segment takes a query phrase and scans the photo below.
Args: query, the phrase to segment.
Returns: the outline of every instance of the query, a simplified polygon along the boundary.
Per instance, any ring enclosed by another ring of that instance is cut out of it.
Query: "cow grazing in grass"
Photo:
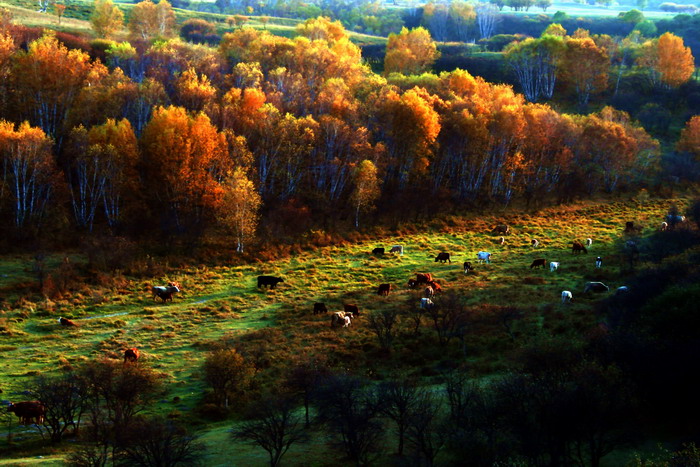
[[[385,251],[386,250],[382,247],[377,247],[372,250],[372,255],[377,256],[379,256],[384,255]]]
[[[426,284],[432,281],[432,275],[429,273],[416,273],[416,284],[421,284],[426,283]]]
[[[442,292],[442,288],[439,283],[435,282],[437,281],[432,281],[427,285],[433,289],[434,293],[438,293]]]
[[[417,280],[413,279],[409,279],[407,283],[408,288],[412,288],[411,289],[415,288],[418,283]]]
[[[391,253],[398,253],[399,255],[403,255],[404,253],[404,249],[402,245],[395,245],[391,247],[390,252]]]
[[[588,248],[590,248],[592,244],[592,240],[591,238],[587,238],[585,241],[585,246]]]
[[[434,305],[433,301],[429,298],[421,298],[420,304],[420,308],[423,309],[430,310]]]
[[[135,348],[130,348],[125,350],[124,353],[124,361],[125,365],[127,362],[136,363],[140,356],[140,353],[138,349],[134,347]]]
[[[553,272],[558,269],[558,268],[560,264],[559,262],[550,262],[550,272]]]
[[[435,292],[433,288],[430,286],[429,286],[424,289],[425,297],[429,298],[433,297]]]
[[[381,296],[388,296],[390,293],[392,287],[391,284],[380,284],[377,291],[377,294]]]
[[[615,293],[617,295],[621,295],[625,294],[629,292],[629,290],[628,286],[621,286],[619,287],[618,287]]]
[[[582,252],[586,255],[588,253],[587,249],[581,242],[577,241],[573,241],[572,244],[572,254],[578,254]]]
[[[498,241],[499,246],[500,245],[504,245],[505,243],[505,237],[503,236],[501,236]]]
[[[60,317],[58,320],[59,324],[63,326],[72,327],[78,327],[79,325],[73,321],[67,318]]]
[[[466,261],[463,263],[464,273],[464,274],[468,274],[469,272],[469,271],[473,270],[473,268],[470,262]]]
[[[585,284],[584,291],[582,292],[586,293],[590,292],[601,293],[608,292],[610,288],[601,282],[588,282]]]
[[[539,245],[539,241],[536,239],[531,239],[531,245],[533,248],[537,248]]]
[[[490,261],[491,253],[483,251],[481,251],[477,253],[477,258],[479,263],[484,263],[482,262],[490,263]]]
[[[358,316],[360,315],[358,306],[355,304],[344,304],[343,307],[344,307],[344,311],[347,315],[347,313],[353,314],[353,316]]]
[[[320,302],[316,302],[318,303],[314,303],[313,312],[313,314],[320,314],[324,313],[324,314],[328,312],[328,310],[325,304]]]
[[[172,282],[167,286],[156,286],[152,287],[152,291],[153,299],[160,298],[164,303],[169,300],[172,302],[174,293],[180,293],[180,288]]]
[[[510,227],[505,224],[499,224],[494,227],[491,232],[496,234],[507,235],[509,234],[509,228]]]
[[[347,313],[342,311],[340,312],[334,312],[331,316],[331,327],[341,327],[345,328],[350,326],[353,317],[352,313]]]
[[[572,301],[573,297],[571,292],[569,291],[562,291],[561,298],[562,300],[562,304],[570,303]]]
[[[624,233],[629,234],[633,234],[638,232],[642,230],[642,227],[640,226],[635,225],[633,221],[626,221],[625,226]]]
[[[275,289],[278,283],[284,282],[283,278],[272,276],[261,275],[257,277],[257,288],[264,287],[268,287],[272,289]]]
[[[440,252],[435,258],[435,262],[439,261],[443,263],[448,262],[451,264],[450,253],[444,252]]]
[[[668,214],[665,219],[668,225],[671,227],[675,226],[677,224],[685,222],[686,218],[685,216],[680,215]]]
[[[602,256],[601,258],[600,256],[596,258],[595,265],[596,268],[602,268]]]
[[[46,411],[44,405],[39,401],[22,401],[24,402],[10,403],[8,407],[7,406],[8,411],[14,413],[18,416],[20,425],[43,424]]]
[[[668,230],[669,224],[665,221],[661,223],[660,227],[660,231],[664,231]]]
[[[530,269],[537,268],[535,267],[540,267],[543,269],[545,268],[546,264],[546,259],[544,258],[540,258],[533,260],[533,261],[530,266]]]

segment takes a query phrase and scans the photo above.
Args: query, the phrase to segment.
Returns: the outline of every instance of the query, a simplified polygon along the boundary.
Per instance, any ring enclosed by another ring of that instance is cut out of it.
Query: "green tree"
[[[249,384],[255,372],[254,367],[250,364],[234,349],[220,349],[212,352],[206,359],[204,363],[204,379],[212,388],[215,401],[220,406],[227,408],[229,407],[230,398],[242,392]]]

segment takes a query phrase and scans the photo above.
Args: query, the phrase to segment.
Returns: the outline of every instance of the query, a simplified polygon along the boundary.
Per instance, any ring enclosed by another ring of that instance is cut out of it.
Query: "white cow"
[[[668,230],[668,223],[665,221],[661,223],[660,228],[661,231],[665,231]]]
[[[403,255],[404,253],[403,246],[401,245],[395,245],[391,247],[390,252],[391,253],[399,253],[399,255]]]
[[[619,286],[616,291],[616,295],[620,295],[629,292],[629,288],[626,286]]]
[[[420,308],[423,309],[430,309],[432,308],[434,304],[432,300],[429,298],[421,298],[420,304]]]
[[[531,245],[533,248],[537,248],[539,244],[539,241],[536,239],[532,239],[531,241]]]
[[[568,303],[572,301],[573,297],[571,292],[565,290],[564,292],[563,290],[561,296],[562,300],[562,304],[564,304]]]
[[[591,238],[587,238],[585,242],[585,246],[588,248],[590,248],[592,244],[592,240]]]
[[[491,253],[483,251],[481,251],[477,253],[477,258],[480,264],[481,263],[486,262],[486,263],[490,263],[490,261]]]
[[[552,272],[558,269],[560,263],[558,262],[550,262],[550,272]]]
[[[501,236],[499,240],[499,244],[502,245],[504,245],[505,241],[505,237]]]
[[[597,257],[595,263],[595,267],[598,268],[602,268],[602,257]]]

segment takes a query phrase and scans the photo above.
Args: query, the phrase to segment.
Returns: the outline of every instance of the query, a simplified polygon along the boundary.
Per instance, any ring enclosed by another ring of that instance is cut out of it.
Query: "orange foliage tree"
[[[695,70],[694,58],[689,47],[685,47],[683,39],[668,32],[658,38],[645,42],[642,46],[642,52],[637,61],[638,65],[647,69],[649,74],[649,78],[653,85],[661,83],[667,87],[676,88],[689,80]]]
[[[696,159],[700,159],[700,115],[695,115],[688,120],[683,130],[682,130],[676,147],[678,151],[688,152],[693,155]]]
[[[157,209],[168,232],[201,234],[206,221],[213,215],[220,204],[223,192],[220,182],[223,176],[222,171],[226,166],[226,154],[227,142],[224,134],[218,131],[205,114],[189,115],[183,107],[156,108],[151,119],[144,129],[141,140],[143,174],[148,183],[144,189],[152,202],[152,208]]]
[[[11,212],[14,226],[20,233],[30,226],[38,227],[47,211],[48,205],[58,184],[58,171],[51,151],[52,141],[40,128],[30,126],[27,121],[15,127],[14,123],[0,120],[0,158],[3,168],[0,189],[0,206]]]

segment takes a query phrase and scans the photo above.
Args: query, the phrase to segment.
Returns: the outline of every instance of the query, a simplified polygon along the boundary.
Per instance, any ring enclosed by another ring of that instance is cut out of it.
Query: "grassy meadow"
[[[205,389],[200,370],[207,351],[222,338],[232,342],[247,355],[255,355],[259,386],[275,385],[285,368],[305,355],[325,355],[330,366],[379,379],[399,373],[418,377],[427,383],[438,382],[441,369],[465,365],[474,377],[489,377],[507,369],[512,353],[535,335],[574,336],[594,331],[599,320],[592,305],[607,294],[586,297],[582,293],[585,281],[600,280],[614,289],[625,284],[626,264],[619,252],[626,220],[644,227],[642,236],[656,230],[673,202],[683,211],[689,200],[642,199],[611,202],[589,202],[549,208],[533,214],[508,213],[490,216],[449,217],[422,228],[406,224],[393,235],[373,238],[358,234],[357,241],[320,247],[272,260],[236,265],[192,265],[175,269],[159,263],[165,273],[151,277],[93,273],[89,284],[74,283],[71,292],[40,296],[30,255],[0,257],[0,349],[3,365],[0,377],[1,399],[23,400],[34,376],[97,358],[122,358],[124,348],[135,346],[141,350],[141,362],[166,375],[167,392],[154,410],[174,418],[190,416],[201,403]],[[454,344],[444,349],[436,345],[431,325],[424,318],[420,332],[412,334],[409,315],[417,309],[423,291],[407,289],[406,282],[418,272],[431,272],[446,293],[459,291],[478,318],[468,332],[464,349]],[[225,441],[232,422],[209,423],[194,416],[195,423],[209,448],[207,465],[231,465],[232,456],[243,465],[258,465],[266,459],[262,450],[242,445],[233,447]],[[383,354],[366,322],[368,312],[393,307],[401,312],[398,337],[392,354]],[[357,303],[362,315],[347,329],[331,329],[329,316],[312,315],[313,302],[325,302],[330,312],[342,310],[343,303]],[[48,256],[46,266],[53,278],[63,268],[65,277],[75,270],[87,275],[84,255],[73,251],[65,262],[63,253]],[[172,280],[180,282],[183,291],[170,303],[154,302],[149,288]],[[313,442],[291,449],[288,461],[316,458],[326,450],[321,433]],[[273,290],[256,289],[256,277],[261,274],[278,275],[286,280]],[[404,245],[405,255],[371,256],[372,248],[383,246],[388,250],[394,243]],[[589,238],[594,239],[588,255],[572,255],[571,241]],[[510,306],[520,310],[511,325],[511,338],[498,316]],[[557,271],[528,268],[536,257],[562,263]],[[512,231],[502,246],[490,231],[498,223],[507,223]],[[15,441],[32,440],[34,428],[15,428]],[[434,263],[433,257],[442,250],[453,254],[452,264]],[[482,250],[492,252],[492,264],[477,264],[476,253]],[[394,289],[388,297],[376,296],[379,283],[391,283]],[[80,327],[67,329],[56,323],[59,316],[72,318]],[[560,303],[561,290],[571,290],[575,300],[567,306]],[[468,259],[476,269],[465,276],[461,263]],[[0,449],[8,448],[0,420]],[[603,256],[603,269],[594,269],[595,256]],[[532,237],[541,241],[537,250],[529,245]],[[41,455],[56,455],[49,446]]]

